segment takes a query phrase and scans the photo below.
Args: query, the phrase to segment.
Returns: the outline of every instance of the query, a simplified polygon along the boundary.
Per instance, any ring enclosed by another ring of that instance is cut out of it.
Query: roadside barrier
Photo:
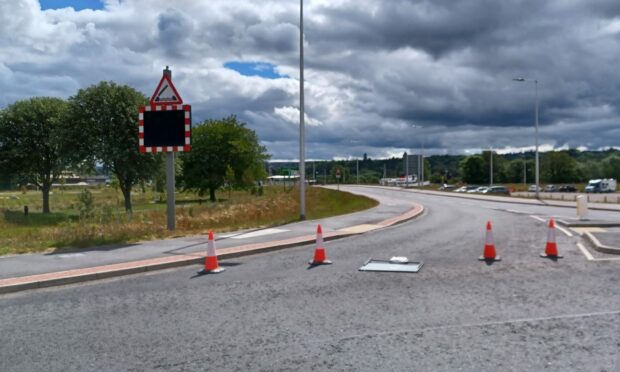
[[[501,261],[501,257],[496,255],[496,251],[492,231],[492,226],[489,220],[486,227],[486,236],[484,249],[483,256],[479,257],[479,261]]]
[[[554,259],[556,258],[560,258],[564,257],[560,255],[559,256],[557,248],[555,228],[555,223],[553,217],[549,221],[549,228],[547,234],[547,238],[546,247],[544,252],[540,254],[541,257]]]
[[[201,275],[206,274],[213,274],[223,272],[225,269],[219,266],[216,251],[215,243],[214,239],[214,235],[212,231],[209,232],[209,237],[207,251],[207,256],[206,254],[204,269],[197,273]]]
[[[320,223],[317,228],[316,241],[316,246],[313,260],[308,263],[312,266],[329,264],[333,264],[331,261],[327,260],[325,248],[323,246],[323,242],[322,229]]]

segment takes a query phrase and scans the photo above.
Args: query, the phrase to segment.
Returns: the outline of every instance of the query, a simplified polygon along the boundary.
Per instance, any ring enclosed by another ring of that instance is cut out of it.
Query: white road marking
[[[533,215],[528,216],[530,217],[537,220],[541,222],[546,222],[546,220],[540,217]]]
[[[581,243],[577,243],[577,247],[579,248],[586,258],[587,260],[592,261],[594,260],[594,258],[591,254]]]
[[[275,234],[276,234],[289,231],[290,230],[271,228],[267,229],[265,229],[247,233],[239,235],[233,236],[232,235],[231,239],[242,239],[251,238],[268,235]]]
[[[565,234],[569,237],[571,237],[574,235],[571,232],[566,229],[556,225],[555,227],[559,230]]]
[[[82,253],[71,253],[67,254],[61,254],[55,256],[58,258],[74,258],[84,256],[84,254]]]

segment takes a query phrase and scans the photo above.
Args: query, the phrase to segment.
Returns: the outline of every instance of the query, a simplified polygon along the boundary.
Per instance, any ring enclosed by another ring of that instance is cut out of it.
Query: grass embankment
[[[272,226],[295,221],[299,219],[299,190],[294,188],[264,187],[264,195],[259,196],[240,191],[218,193],[219,202],[213,203],[199,199],[197,195],[185,193],[177,194],[176,231],[170,233],[166,228],[166,212],[165,197],[149,192],[139,192],[132,196],[134,208],[134,214],[129,218],[122,209],[123,201],[120,193],[108,188],[90,190],[95,200],[92,216],[80,219],[78,191],[54,191],[50,197],[52,214],[41,214],[41,192],[30,191],[25,194],[17,193],[0,193],[0,247],[0,255],[45,251],[51,249],[83,247],[204,233],[212,230],[220,233],[242,229]],[[355,212],[376,206],[377,202],[368,198],[328,189],[309,187],[306,194],[306,218],[314,219]],[[28,205],[31,213],[26,217],[23,212],[23,205]]]

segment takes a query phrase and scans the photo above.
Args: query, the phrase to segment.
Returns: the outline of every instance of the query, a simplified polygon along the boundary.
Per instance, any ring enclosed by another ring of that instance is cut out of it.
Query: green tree
[[[558,183],[565,182],[574,182],[577,177],[577,163],[566,151],[553,151],[549,152],[543,153],[541,157],[541,177],[544,182]]]
[[[606,158],[602,163],[603,173],[603,177],[608,178],[613,178],[617,180],[620,179],[620,156],[617,155],[613,155]]]
[[[56,182],[61,174],[69,165],[78,161],[81,156],[80,150],[84,148],[81,143],[75,140],[77,128],[69,120],[69,107],[66,101],[56,98],[38,97],[16,102],[8,107],[0,113],[0,157],[3,161],[2,168],[7,173],[16,177],[23,182],[28,182],[37,186],[42,192],[43,204],[42,213],[50,213],[49,195],[52,184]]]
[[[180,177],[180,182],[185,189],[195,191],[201,196],[208,192],[211,201],[216,201],[215,191],[228,182],[232,186],[241,188],[252,186],[256,181],[265,179],[264,163],[269,157],[264,146],[261,146],[254,131],[248,128],[233,115],[221,120],[208,120],[194,128],[192,134],[192,151],[181,155],[183,172]]]
[[[463,181],[470,184],[479,184],[485,182],[484,161],[483,157],[479,155],[472,155],[474,156],[469,156],[461,161],[459,164],[461,171]]]
[[[138,146],[138,135],[137,131],[138,107],[147,103],[146,99],[143,94],[128,86],[123,86],[110,82],[102,82],[88,88],[79,90],[77,94],[70,98],[72,116],[78,125],[82,128],[81,142],[92,147],[92,156],[118,178],[119,187],[123,195],[125,210],[130,214],[132,210],[131,193],[133,186],[143,181],[149,180],[163,161],[163,156],[151,154],[140,154]]]
[[[513,183],[522,183],[524,180],[524,166],[526,173],[526,181],[530,183],[534,183],[535,179],[535,162],[531,160],[516,159],[509,162],[506,167],[506,181]]]

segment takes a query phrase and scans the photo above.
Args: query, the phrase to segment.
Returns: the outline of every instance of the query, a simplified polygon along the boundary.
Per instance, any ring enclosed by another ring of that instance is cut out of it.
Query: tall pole
[[[491,147],[490,150],[490,186],[493,186],[493,152]]]
[[[315,163],[313,160],[312,164],[313,168],[313,172],[312,177],[315,182],[316,182],[316,174],[315,167]]]
[[[359,159],[356,159],[356,172],[357,178],[356,183],[359,184]]]
[[[536,139],[536,144],[535,165],[536,169],[535,170],[536,194],[536,198],[539,199],[539,187],[540,189],[539,182],[539,119],[538,115],[539,111],[538,92],[538,82],[539,81],[535,80],[535,96],[536,100],[535,107],[535,113],[536,135],[535,133]]]
[[[421,187],[425,186],[424,185],[424,144],[425,146],[423,137],[422,136],[421,143],[422,141],[421,159],[421,172],[420,170],[421,178]]]
[[[408,187],[408,183],[409,169],[408,161],[409,157],[407,153],[405,153],[405,187]]]
[[[305,109],[304,96],[304,70],[303,25],[303,0],[300,0],[300,34],[299,32],[300,40],[300,220],[305,220],[305,142],[304,113]]]
[[[167,203],[167,229],[171,231],[175,230],[175,180],[174,157],[174,152],[167,152],[166,163],[166,181]]]

